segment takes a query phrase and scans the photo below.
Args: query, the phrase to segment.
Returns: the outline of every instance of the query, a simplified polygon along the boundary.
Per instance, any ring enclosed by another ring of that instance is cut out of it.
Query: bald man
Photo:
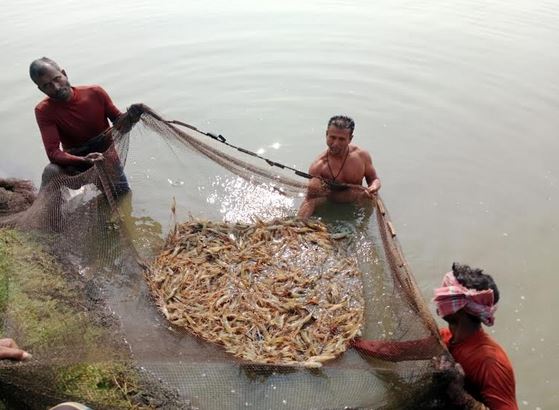
[[[104,89],[97,85],[85,86],[71,86],[66,73],[54,60],[44,57],[33,61],[30,65],[29,73],[32,80],[47,97],[40,102],[35,108],[35,115],[41,134],[46,153],[50,163],[45,169],[42,176],[41,189],[54,177],[61,174],[74,175],[84,171],[91,167],[94,161],[102,158],[101,154],[109,148],[112,142],[111,138],[103,134],[109,127],[109,120],[113,125],[123,113],[114,105],[111,99]],[[128,191],[128,186],[119,162],[116,161],[119,167],[119,183],[124,190]],[[134,120],[139,120],[140,112]]]

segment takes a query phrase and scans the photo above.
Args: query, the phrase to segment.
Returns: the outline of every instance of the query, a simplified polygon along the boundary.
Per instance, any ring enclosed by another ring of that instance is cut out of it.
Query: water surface
[[[382,193],[394,220],[406,255],[426,298],[455,260],[481,267],[493,274],[503,293],[493,334],[508,350],[516,370],[520,408],[551,409],[559,407],[557,367],[559,354],[559,335],[554,316],[559,309],[556,268],[559,261],[558,205],[559,91],[559,4],[543,0],[436,1],[247,1],[129,1],[55,1],[48,2],[3,0],[0,21],[0,51],[3,57],[0,109],[3,143],[0,152],[0,176],[28,177],[37,183],[46,160],[32,111],[42,95],[27,78],[28,63],[44,54],[62,63],[74,84],[101,83],[121,109],[140,100],[164,114],[225,135],[238,144],[304,170],[323,148],[325,124],[330,115],[344,113],[353,116],[357,124],[354,141],[371,152],[383,184]],[[157,186],[190,180],[152,144],[131,143],[138,156],[134,178],[152,178],[154,191],[137,197],[133,210],[137,217],[148,216],[168,226],[169,216]],[[207,203],[198,199],[183,208],[202,213]],[[187,189],[187,183],[173,187],[178,192]]]

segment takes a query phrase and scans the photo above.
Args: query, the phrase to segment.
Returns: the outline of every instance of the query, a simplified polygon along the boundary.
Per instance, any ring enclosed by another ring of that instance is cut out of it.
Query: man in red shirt
[[[434,301],[437,307],[437,313],[449,324],[449,328],[441,329],[441,336],[456,363],[452,363],[443,357],[436,360],[437,369],[453,375],[453,380],[449,387],[448,394],[456,405],[469,409],[518,410],[515,395],[515,380],[512,365],[503,348],[484,331],[481,324],[492,326],[494,322],[494,314],[499,297],[499,291],[492,277],[479,269],[473,269],[466,265],[459,265],[455,263],[452,267],[452,271],[447,273],[440,288],[435,289]],[[429,349],[435,344],[434,338],[405,342],[378,341],[372,340],[355,340],[353,346],[371,355],[394,361],[427,359],[433,356]]]
[[[92,166],[94,161],[104,158],[101,153],[106,152],[117,165],[117,183],[123,191],[128,191],[128,185],[114,149],[107,151],[112,142],[110,136],[103,134],[109,127],[109,119],[114,125],[122,114],[115,106],[106,92],[99,86],[83,86],[71,87],[65,71],[54,60],[44,57],[32,62],[29,69],[31,79],[47,97],[36,106],[35,114],[47,155],[51,163],[45,167],[42,177],[41,189],[54,177],[61,174],[74,175],[84,171]],[[137,109],[140,105],[135,104],[131,107],[135,113],[132,120],[136,122],[141,114]],[[122,127],[131,126],[129,122]]]

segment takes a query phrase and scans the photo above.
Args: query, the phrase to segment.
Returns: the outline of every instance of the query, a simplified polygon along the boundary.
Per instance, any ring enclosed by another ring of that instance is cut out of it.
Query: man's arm
[[[77,166],[91,163],[88,159],[70,154],[61,150],[60,145],[60,136],[56,124],[45,114],[36,108],[35,110],[35,114],[47,156],[51,162],[63,166],[67,166],[72,165]]]
[[[117,123],[113,123],[115,129],[121,133],[124,134],[130,131],[134,124],[138,122],[141,116],[148,108],[142,103],[132,104],[128,109],[127,112],[120,116],[116,122]]]
[[[143,103],[138,103],[132,104],[124,114],[115,106],[107,92],[102,87],[98,86],[98,91],[102,98],[105,109],[105,114],[111,122],[120,132],[125,133],[129,131],[136,122],[138,122],[142,114],[147,108]]]
[[[98,92],[102,99],[106,117],[114,124],[117,120],[123,113],[115,106],[107,92],[100,86],[96,86],[96,91]]]
[[[449,356],[444,354],[433,358],[434,374],[434,381],[441,383],[446,386],[446,394],[451,403],[458,408],[465,410],[493,410],[477,400],[464,389],[464,382],[465,374],[463,369],[460,364],[456,362]]]
[[[307,194],[304,199],[300,206],[298,213],[298,217],[302,219],[307,219],[314,214],[315,208],[316,210],[317,203],[321,198],[314,198],[309,195],[309,191],[314,188],[310,188],[316,186],[317,182],[320,183],[320,181],[316,178],[312,178],[309,182]]]
[[[367,191],[371,195],[375,194],[381,187],[381,183],[379,178],[373,165],[371,155],[366,151],[362,150],[361,155],[363,161],[365,166],[365,177],[368,187]]]
[[[437,339],[432,337],[410,341],[369,340],[359,339],[353,340],[351,346],[369,355],[379,359],[396,362],[414,360],[426,360],[430,359],[434,356],[440,354],[440,348]]]
[[[308,173],[314,177],[309,181],[305,198],[301,204],[298,213],[299,218],[306,219],[313,215],[316,207],[317,206],[325,201],[324,196],[320,194],[323,190],[321,181],[319,177],[320,175],[320,157],[310,167]]]
[[[491,358],[483,361],[480,365],[478,371],[481,373],[483,382],[481,388],[480,394],[485,404],[492,410],[517,410],[518,408],[516,401],[515,388],[515,382],[514,375],[511,369],[496,359]]]

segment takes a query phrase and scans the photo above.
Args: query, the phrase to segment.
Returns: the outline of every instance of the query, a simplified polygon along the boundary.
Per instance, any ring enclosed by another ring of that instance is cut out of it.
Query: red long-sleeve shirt
[[[106,92],[98,85],[72,87],[73,93],[71,100],[67,102],[54,100],[48,96],[35,107],[35,114],[47,155],[51,162],[62,166],[75,165],[83,165],[86,161],[81,157],[70,154],[64,150],[81,146],[104,131],[110,126],[108,120],[114,123],[121,113],[115,106]]]
[[[442,328],[440,332],[441,337],[456,362],[460,364],[464,370],[466,390],[492,410],[518,410],[515,394],[515,379],[512,365],[504,349],[486,333],[481,329],[460,343],[451,343],[452,335],[448,328]],[[436,338],[428,338],[402,342],[386,340],[358,340],[354,343],[355,347],[375,357],[390,361],[399,361],[428,359],[438,354],[437,349]]]
[[[460,364],[464,370],[465,376],[465,384],[468,391],[478,394],[478,398],[492,410],[518,410],[515,394],[515,378],[511,362],[502,347],[481,329],[460,343],[451,343],[452,334],[448,328],[443,328],[440,333],[442,338],[456,362]]]

